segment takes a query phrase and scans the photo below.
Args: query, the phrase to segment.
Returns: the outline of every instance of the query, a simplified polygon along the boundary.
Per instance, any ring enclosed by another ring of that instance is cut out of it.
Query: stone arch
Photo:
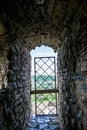
[[[54,49],[55,52],[58,50],[62,41],[60,39],[57,35],[55,36],[54,34],[53,37],[50,33],[44,34],[37,34],[37,36],[34,32],[30,32],[32,33],[28,35],[25,33],[25,35],[24,33],[25,37],[21,35],[22,36],[19,35],[18,37],[19,41],[22,41],[22,44],[30,51],[33,49],[35,49],[35,47],[43,45],[48,46]]]
[[[62,0],[55,0],[55,2],[51,0],[47,1],[42,5],[41,10],[41,15],[39,12],[40,9],[38,5],[35,4],[35,0],[32,0],[32,2],[27,0],[23,3],[23,0],[18,1],[12,0],[14,1],[8,1],[2,0],[1,4],[0,5],[0,14],[1,18],[6,26],[12,39],[16,42],[14,46],[12,40],[10,44],[12,52],[15,51],[13,54],[13,60],[11,56],[10,62],[11,60],[12,64],[10,72],[10,78],[8,86],[9,94],[9,99],[7,108],[7,112],[8,112],[6,124],[8,124],[8,129],[16,129],[20,130],[24,128],[24,123],[25,125],[27,121],[25,121],[29,115],[30,105],[28,101],[30,101],[30,96],[29,98],[30,91],[29,72],[31,67],[30,64],[31,60],[29,56],[29,52],[26,50],[30,50],[36,46],[39,45],[43,44],[51,46],[53,48],[57,48],[54,50],[57,50],[60,43],[58,36],[60,36],[62,40],[61,48],[59,49],[58,54],[58,60],[61,64],[59,66],[59,70],[61,71],[60,80],[60,87],[61,85],[60,94],[61,94],[60,101],[61,126],[66,130],[77,129],[82,130],[81,125],[79,122],[84,122],[83,126],[85,130],[86,130],[87,126],[84,124],[87,124],[84,120],[80,115],[80,109],[82,112],[82,108],[79,104],[79,112],[77,108],[80,101],[76,100],[77,96],[75,93],[75,87],[77,87],[77,85],[71,85],[75,83],[75,81],[71,81],[75,78],[70,75],[75,73],[75,71],[69,72],[74,68],[72,65],[73,63],[76,64],[76,59],[78,64],[79,53],[81,49],[84,45],[85,49],[87,49],[87,31],[86,33],[87,27],[87,12],[86,1],[84,0],[79,0],[81,1],[75,0],[70,0],[66,1]],[[0,21],[0,48],[4,55],[5,50],[9,50],[4,48],[5,45],[9,46],[5,43],[3,47],[2,43],[4,43],[2,39],[5,39],[7,41],[6,31],[4,31],[4,26]],[[41,33],[45,33],[43,35],[39,33],[36,31],[40,32],[38,24],[40,24],[42,28]],[[7,56],[7,52],[4,58],[8,59]],[[85,110],[83,114],[83,115],[87,115]],[[45,34],[46,38],[44,43],[44,36]],[[17,39],[17,35],[20,40],[19,42]],[[84,101],[84,96],[83,94],[83,99],[80,99]],[[3,60],[3,65],[5,65],[4,61]],[[39,20],[37,19],[39,16]],[[9,8],[8,6],[9,3]],[[20,46],[23,45],[25,46]],[[83,52],[82,50],[81,53]]]
[[[36,86],[38,91],[38,85],[37,83],[40,82],[41,82],[41,78],[42,79],[46,78],[44,77],[45,78],[42,77],[43,75],[47,77],[45,81],[44,79],[43,81],[44,82],[40,83],[39,87],[40,87],[40,91],[42,89],[43,91],[43,88],[46,92],[45,94],[47,94],[48,96],[52,94],[52,90],[49,95],[48,88],[49,89],[53,89],[55,88],[54,87],[50,85],[52,85],[52,80],[49,80],[49,74],[51,77],[52,75],[56,76],[56,90],[57,88],[56,92],[54,92],[55,95],[57,91],[58,93],[58,82],[57,78],[58,80],[57,76],[57,51],[56,51],[50,46],[46,44],[47,45],[41,44],[43,45],[35,46],[35,48],[31,50],[30,55],[31,53],[32,63],[31,69],[32,67],[31,77],[33,77],[31,81],[31,99],[33,99],[32,96],[34,96],[35,93],[33,93],[34,90],[34,92],[36,91],[34,87],[35,87],[35,81],[36,83],[37,85]],[[47,96],[46,98],[48,99],[47,103],[47,107],[49,107],[51,106],[51,108],[54,103],[55,108],[54,106],[54,111],[52,111],[50,112],[48,113],[51,114],[51,113],[52,112],[57,114],[58,116],[58,110],[55,110],[59,107],[57,106],[58,104],[58,94],[57,92],[57,97],[54,96],[55,101],[50,101]],[[37,108],[34,104],[36,101],[35,102],[35,98],[34,100],[30,100],[32,101],[31,104],[32,104],[31,107],[31,117],[32,115],[32,114],[36,114],[35,109],[38,109],[39,106],[37,104]],[[52,64],[50,64],[50,63],[49,59],[54,61],[54,60],[49,58],[52,57],[50,58],[55,57],[55,62],[56,63],[51,62]],[[40,58],[40,57],[44,59],[41,60],[39,59],[40,61],[40,62],[36,60],[34,63],[34,58]],[[36,78],[38,76],[40,76],[40,81],[39,80],[38,78],[37,81],[34,80],[36,74]],[[44,97],[43,99],[45,99],[44,93],[40,93],[39,96]],[[38,67],[38,71],[37,69],[35,71],[35,65],[36,67],[36,68]],[[43,109],[45,115],[46,113],[46,109],[44,111]],[[36,53],[41,53],[41,52],[44,54],[38,54]],[[50,72],[48,69],[48,68],[52,70]],[[47,46],[47,50],[45,52],[45,50]],[[54,75],[54,70],[56,72]],[[44,58],[47,58],[45,61]],[[47,83],[47,82],[48,79],[48,82],[51,82],[49,83]],[[45,85],[48,84],[48,87]],[[43,51],[42,48],[43,48],[44,48]],[[54,67],[53,67],[54,65],[56,67]],[[39,71],[40,68],[41,71]],[[48,111],[49,111],[48,108],[47,109]],[[41,50],[38,49],[40,49],[41,47]],[[40,85],[42,86],[41,88]],[[54,88],[50,88],[52,87],[53,87]],[[44,100],[43,103],[45,102]],[[56,100],[56,105],[55,103]],[[48,53],[47,51],[48,49]],[[35,50],[35,54],[34,52]],[[50,50],[50,54],[49,52]],[[56,54],[54,54],[55,52]],[[38,65],[37,67],[37,63]],[[53,69],[55,68],[55,70]],[[53,73],[51,73],[52,71]],[[49,64],[48,62],[49,61]],[[51,66],[52,65],[53,65],[53,66]],[[50,67],[47,67],[48,66]],[[54,84],[54,81],[53,82]],[[42,102],[41,103],[42,105]],[[34,105],[34,108],[33,106]]]
[[[54,52],[57,52],[58,48],[55,46],[49,45],[51,44],[38,44],[40,45],[36,45],[33,47],[32,48],[30,51],[35,50],[36,47],[41,47],[43,45],[46,47],[52,48]]]

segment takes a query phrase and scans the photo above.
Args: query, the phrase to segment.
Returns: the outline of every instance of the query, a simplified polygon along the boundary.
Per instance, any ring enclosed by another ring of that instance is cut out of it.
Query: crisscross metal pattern
[[[35,86],[32,91],[32,92],[30,93],[35,94],[35,114],[38,115],[52,114],[56,114],[57,104],[57,96],[56,81],[56,66],[55,57],[35,57],[34,60],[35,81]]]

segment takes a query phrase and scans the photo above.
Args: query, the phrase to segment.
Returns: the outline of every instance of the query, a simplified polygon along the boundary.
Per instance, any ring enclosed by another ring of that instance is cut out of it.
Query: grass
[[[55,89],[55,76],[51,76],[39,75],[41,76],[36,76],[36,84],[37,90],[44,90]],[[36,101],[39,102],[55,102],[56,100],[56,93],[47,93],[45,94],[36,94]],[[35,90],[35,83],[34,85],[35,76],[32,76],[32,90]],[[35,94],[32,94],[31,96],[32,102],[35,102]]]
[[[52,93],[48,94],[36,94],[36,101],[39,102],[55,102],[56,100],[56,94],[55,93]],[[31,96],[32,102],[35,102],[35,94],[32,94]]]

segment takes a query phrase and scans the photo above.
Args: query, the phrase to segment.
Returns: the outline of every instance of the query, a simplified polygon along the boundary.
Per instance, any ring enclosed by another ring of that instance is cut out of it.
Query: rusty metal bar
[[[32,94],[36,94],[49,93],[58,93],[58,89],[50,89],[48,90],[39,90],[29,92]]]

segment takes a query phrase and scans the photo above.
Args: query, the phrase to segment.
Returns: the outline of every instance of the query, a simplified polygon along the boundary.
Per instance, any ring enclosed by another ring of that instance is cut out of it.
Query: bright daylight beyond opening
[[[56,73],[57,75],[56,66],[56,53],[54,53],[53,49],[48,47],[42,46],[40,47],[36,47],[36,49],[31,51],[31,54],[30,52],[32,59],[32,68],[31,77],[32,81],[31,92],[31,104],[32,106],[31,115],[44,115],[53,114],[57,114],[58,95],[57,82]]]

